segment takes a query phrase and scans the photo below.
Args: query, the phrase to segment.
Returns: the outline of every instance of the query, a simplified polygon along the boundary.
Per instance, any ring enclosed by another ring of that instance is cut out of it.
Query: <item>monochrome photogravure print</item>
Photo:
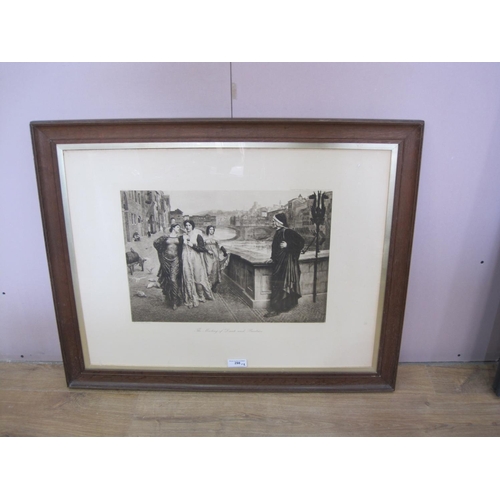
[[[284,191],[132,191],[120,191],[125,249],[124,271],[128,274],[132,320],[140,322],[244,322],[325,322],[326,316],[329,254],[331,234],[332,192],[309,189]]]

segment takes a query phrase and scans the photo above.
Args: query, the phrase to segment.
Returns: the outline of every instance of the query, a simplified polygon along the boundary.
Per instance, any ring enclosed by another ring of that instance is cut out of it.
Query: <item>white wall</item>
[[[2,243],[0,247],[0,360],[61,360],[45,254],[29,132],[29,121],[59,119],[215,117],[247,117],[420,119],[426,121],[418,208],[401,357],[401,361],[443,361],[494,360],[500,355],[500,195],[500,64],[382,63],[232,63],[232,79],[237,88],[236,99],[231,103],[229,63],[11,64],[0,64],[0,208]]]

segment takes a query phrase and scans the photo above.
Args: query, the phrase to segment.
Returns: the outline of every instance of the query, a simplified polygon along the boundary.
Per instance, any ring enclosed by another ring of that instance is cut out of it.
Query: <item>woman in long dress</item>
[[[181,259],[182,243],[180,235],[181,230],[179,224],[172,224],[170,228],[170,232],[168,236],[162,236],[154,241],[153,245],[157,251],[160,264],[160,268],[158,274],[158,282],[167,301],[174,311],[183,301],[181,281]]]
[[[214,238],[215,230],[215,226],[209,225],[206,230],[205,245],[207,252],[203,254],[207,270],[208,279],[210,283],[212,292],[215,292],[217,285],[222,281],[222,270],[229,264],[229,256],[224,247],[219,245],[219,242]]]
[[[181,236],[182,244],[182,267],[184,303],[189,308],[196,307],[207,299],[213,301],[213,296],[207,274],[203,254],[207,252],[202,234],[199,230],[195,229],[195,223],[191,220],[184,221],[185,233]]]

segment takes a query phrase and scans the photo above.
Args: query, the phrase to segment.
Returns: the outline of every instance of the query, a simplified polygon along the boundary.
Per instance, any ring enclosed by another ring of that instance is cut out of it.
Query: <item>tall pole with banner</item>
[[[319,191],[309,196],[309,199],[313,200],[311,208],[311,220],[315,227],[315,234],[314,238],[304,252],[308,250],[312,243],[315,242],[315,257],[314,264],[313,287],[313,302],[316,302],[317,294],[317,282],[318,260],[321,242],[320,239],[320,226],[324,224],[326,211],[325,201],[329,197],[323,192]]]

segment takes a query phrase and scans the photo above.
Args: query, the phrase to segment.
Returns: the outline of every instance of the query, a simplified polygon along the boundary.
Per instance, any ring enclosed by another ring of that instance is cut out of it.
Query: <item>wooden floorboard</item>
[[[367,394],[326,394],[209,393],[77,390],[66,388],[62,364],[0,363],[0,436],[500,436],[500,398],[495,395],[492,389],[496,363],[432,364],[400,364],[397,385],[395,393]]]

